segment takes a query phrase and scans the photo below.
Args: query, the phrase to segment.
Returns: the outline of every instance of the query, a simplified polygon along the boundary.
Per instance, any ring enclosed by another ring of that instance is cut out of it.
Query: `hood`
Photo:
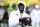
[[[26,5],[24,1],[20,1],[17,5],[17,10],[19,10],[18,5],[20,3],[22,3],[24,6],[24,12],[26,8]]]

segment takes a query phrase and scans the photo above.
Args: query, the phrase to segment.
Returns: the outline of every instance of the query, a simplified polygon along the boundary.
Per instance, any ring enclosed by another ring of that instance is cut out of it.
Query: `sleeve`
[[[8,24],[9,22],[9,27],[10,27],[14,26],[15,22],[14,21],[14,14],[12,12],[9,17]]]
[[[33,21],[34,19],[34,12],[33,11],[29,14],[31,18]]]
[[[34,20],[35,16],[34,18],[34,12],[33,11],[29,14],[30,16],[32,21],[31,24],[33,25]],[[31,26],[30,25],[30,27],[31,27]]]
[[[26,12],[25,16],[26,15],[25,17],[30,17]]]

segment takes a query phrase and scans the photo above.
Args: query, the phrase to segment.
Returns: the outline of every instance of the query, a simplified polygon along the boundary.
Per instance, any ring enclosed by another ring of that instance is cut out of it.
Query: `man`
[[[2,14],[1,16],[2,13],[0,11],[0,27],[1,27],[2,19]]]
[[[19,24],[19,19],[23,18],[24,17],[29,17],[30,19],[30,16],[26,13],[25,12],[26,5],[25,4],[23,1],[20,1],[17,6],[17,11],[12,12],[9,17],[9,27],[22,27],[22,26],[17,24]],[[27,26],[26,25],[26,27],[27,27]]]
[[[8,20],[9,18],[7,8],[9,7],[5,7],[4,9],[5,11],[3,17],[3,22],[8,24]]]
[[[40,12],[39,7],[38,5],[35,5],[35,10],[34,8],[30,14],[32,21],[32,26],[35,27],[39,27],[40,16]]]
[[[3,19],[4,8],[2,6],[0,9],[0,27],[1,27],[1,25],[3,22],[2,18]]]
[[[13,3],[12,8],[11,6],[8,10],[12,12],[12,11],[16,11],[16,5],[17,4]]]
[[[8,9],[9,16],[12,11],[16,11],[17,9],[16,8],[16,4],[14,2],[11,8],[10,6]]]
[[[3,22],[4,27],[5,27],[5,23],[7,26],[8,27],[8,21],[9,17],[8,14],[8,10],[7,10],[9,6],[10,5],[6,5],[5,7],[4,5],[4,9],[3,20],[2,18]]]

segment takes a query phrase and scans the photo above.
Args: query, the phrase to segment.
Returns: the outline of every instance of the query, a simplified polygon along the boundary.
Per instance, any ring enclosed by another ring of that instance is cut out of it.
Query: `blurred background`
[[[35,5],[39,5],[39,11],[40,9],[40,0],[0,0],[0,27],[8,27],[8,22],[9,16],[12,11],[16,11],[17,9],[17,5],[19,1],[24,1],[26,5],[26,9],[25,12],[29,14],[35,7]]]

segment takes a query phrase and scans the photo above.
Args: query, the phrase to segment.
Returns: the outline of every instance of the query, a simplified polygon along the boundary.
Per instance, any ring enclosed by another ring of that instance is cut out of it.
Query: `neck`
[[[20,13],[23,13],[23,11],[20,11]]]

